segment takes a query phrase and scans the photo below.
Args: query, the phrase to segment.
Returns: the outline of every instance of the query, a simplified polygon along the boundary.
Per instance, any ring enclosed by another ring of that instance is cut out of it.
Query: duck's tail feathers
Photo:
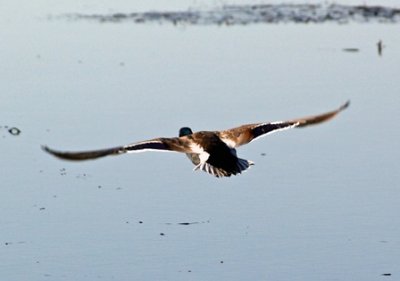
[[[254,162],[239,158],[238,158],[235,166],[231,169],[226,169],[213,166],[210,164],[206,162],[201,163],[195,166],[193,170],[195,171],[198,170],[202,170],[214,176],[219,178],[222,177],[229,177],[232,175],[236,175],[241,173],[246,170],[251,166],[254,165]]]

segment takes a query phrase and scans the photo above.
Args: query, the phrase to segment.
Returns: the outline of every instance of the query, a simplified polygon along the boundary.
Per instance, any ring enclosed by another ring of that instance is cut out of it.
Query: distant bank
[[[342,24],[353,22],[366,23],[366,22],[391,23],[400,23],[400,9],[382,6],[356,6],[332,4],[264,4],[262,5],[228,5],[213,9],[206,10],[196,9],[191,9],[184,11],[153,11],[138,13],[126,13],[96,14],[68,14],[57,17],[66,18],[70,20],[86,20],[102,22],[111,22],[115,23],[126,22],[131,22],[139,24],[152,23],[171,23],[175,25],[238,25],[259,24],[282,23],[315,23],[334,22]]]

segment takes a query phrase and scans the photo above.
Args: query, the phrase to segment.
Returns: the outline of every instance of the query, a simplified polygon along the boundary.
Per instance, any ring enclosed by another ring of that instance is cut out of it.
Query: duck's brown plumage
[[[179,137],[167,138],[156,138],[149,140],[111,148],[96,150],[76,152],[65,152],[52,149],[46,146],[41,147],[47,152],[59,158],[69,160],[88,160],[113,155],[151,150],[166,151],[173,151],[186,153],[189,158],[195,166],[195,170],[201,169],[217,177],[224,177],[239,174],[253,165],[253,162],[243,159],[237,157],[235,148],[248,143],[260,137],[273,132],[296,127],[300,128],[321,123],[330,120],[343,110],[349,106],[349,101],[337,109],[326,113],[285,121],[257,123],[244,125],[227,130],[219,131],[202,131],[193,133],[190,128],[186,127],[180,129]]]

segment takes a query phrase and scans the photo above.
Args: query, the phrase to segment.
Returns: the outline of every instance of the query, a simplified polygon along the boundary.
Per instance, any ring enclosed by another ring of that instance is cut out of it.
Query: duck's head
[[[179,133],[179,137],[185,136],[187,135],[191,135],[193,133],[191,129],[192,128],[186,127],[182,127],[181,129],[180,127]]]

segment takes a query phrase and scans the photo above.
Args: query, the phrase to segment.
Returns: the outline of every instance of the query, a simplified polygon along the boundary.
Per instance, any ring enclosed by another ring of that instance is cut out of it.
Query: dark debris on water
[[[16,136],[20,135],[21,134],[21,130],[16,127],[13,127],[8,130],[8,131],[11,135]]]
[[[210,223],[210,221],[208,220],[206,221],[202,221],[186,222],[170,223],[164,223],[167,225],[172,225],[174,224],[179,225],[183,225],[187,226],[188,225],[201,224]]]
[[[15,127],[10,127],[6,125],[4,126],[0,126],[0,129],[3,129],[7,130],[8,133],[14,136],[17,136],[21,134],[21,130],[19,128]]]
[[[358,52],[361,50],[358,48],[343,48],[342,50],[345,52]]]

